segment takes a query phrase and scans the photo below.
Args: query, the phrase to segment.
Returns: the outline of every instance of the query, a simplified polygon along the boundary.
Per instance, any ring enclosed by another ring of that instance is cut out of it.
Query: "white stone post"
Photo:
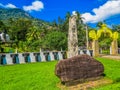
[[[60,51],[58,52],[59,60],[63,60],[63,56],[61,52]]]
[[[80,54],[84,54],[83,50],[80,50]]]
[[[40,52],[41,60],[42,61],[46,61],[46,60],[45,56],[43,52]]]
[[[36,62],[35,57],[36,56],[32,53],[30,53],[31,62]]]
[[[7,64],[13,64],[13,62],[12,58],[10,54],[6,54],[5,58],[6,56],[6,60]]]
[[[25,63],[25,59],[22,53],[20,53],[18,54],[19,62],[20,63]]]
[[[91,56],[90,52],[91,51],[87,50],[86,54],[90,56]]]
[[[55,60],[53,53],[54,52],[49,52],[49,53],[51,60],[51,61]]]

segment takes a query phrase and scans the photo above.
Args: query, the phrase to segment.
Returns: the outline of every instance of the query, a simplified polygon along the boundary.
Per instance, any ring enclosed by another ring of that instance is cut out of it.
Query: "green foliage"
[[[6,26],[0,19],[0,31],[4,30]]]
[[[116,31],[120,33],[120,25],[113,25],[112,27],[114,31]]]
[[[105,54],[109,54],[110,51],[109,51],[111,44],[112,40],[109,35],[108,33],[102,33],[100,38],[99,39],[99,44],[101,49],[102,47],[102,53]]]
[[[104,38],[104,39],[100,41],[100,47],[105,48],[109,48],[111,44],[112,40],[109,38]]]
[[[44,39],[42,41],[42,48],[50,50],[61,50],[61,47],[64,51],[67,47],[67,40],[66,35],[62,32],[58,31],[55,31],[51,32],[47,34],[46,35]]]
[[[15,49],[9,47],[5,47],[5,48],[4,52],[13,53],[15,52]]]
[[[0,8],[0,20],[5,20],[11,18],[16,18],[16,19],[21,17],[22,18],[27,18],[31,19],[32,17],[26,12],[20,9],[16,8],[12,9],[14,8],[10,9],[4,8]]]
[[[96,26],[99,28],[103,27],[102,26],[102,24],[106,23],[104,22],[100,22],[102,21],[98,22]]]
[[[29,14],[22,10],[18,9],[5,9],[1,8],[0,11],[1,12],[0,17],[0,31],[6,30],[10,37],[10,41],[11,39],[16,45],[15,44],[13,48],[18,48],[19,53],[20,52],[33,51],[38,51],[38,50],[40,47],[40,42],[41,38],[43,38],[47,33],[49,29],[48,29],[50,25],[46,22],[38,19],[32,18]]]
[[[103,50],[102,49],[102,54],[110,54],[110,51],[108,47],[107,49]]]

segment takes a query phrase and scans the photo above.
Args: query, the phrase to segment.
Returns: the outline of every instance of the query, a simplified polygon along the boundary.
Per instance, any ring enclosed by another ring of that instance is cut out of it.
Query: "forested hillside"
[[[6,43],[2,43],[4,42],[0,41],[0,48],[4,48],[4,52],[9,52],[10,48],[11,49],[14,51],[17,47],[19,53],[20,52],[35,52],[40,50],[40,48],[44,50],[67,50],[67,41],[68,29],[69,25],[68,25],[70,14],[69,12],[66,13],[65,18],[62,18],[58,17],[58,18],[55,22],[55,20],[52,22],[46,22],[46,21],[34,18],[29,14],[26,12],[20,9],[5,9],[1,8],[0,11],[0,32],[4,32],[10,35],[10,42],[14,42],[12,44]],[[87,45],[86,44],[86,28],[85,30],[86,25],[83,23],[81,15],[78,11],[77,14],[78,17],[77,19],[78,37],[78,45],[79,47]],[[114,26],[113,27],[113,32],[117,30],[120,34],[120,25],[116,25]],[[108,42],[106,41],[110,41],[109,38],[104,40],[107,40],[100,43],[102,44],[100,45],[104,44],[104,46],[107,46]],[[96,28],[91,28],[89,25],[88,27],[88,32],[91,30],[95,29],[96,31]],[[119,48],[120,46],[120,37],[118,40]],[[101,23],[100,21],[97,25],[97,27],[100,27],[100,23]],[[91,41],[91,39],[88,40]],[[102,43],[105,42],[107,43]]]
[[[31,19],[32,17],[26,12],[22,10],[17,8],[11,9],[12,8],[7,9],[3,8],[0,8],[0,18],[1,20],[5,20],[11,18],[21,18],[19,17],[23,18],[27,18]]]

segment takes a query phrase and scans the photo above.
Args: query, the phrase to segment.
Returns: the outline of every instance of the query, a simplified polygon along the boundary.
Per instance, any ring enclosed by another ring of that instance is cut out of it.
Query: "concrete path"
[[[106,55],[101,57],[107,58],[120,60],[120,55],[114,56],[110,55]]]

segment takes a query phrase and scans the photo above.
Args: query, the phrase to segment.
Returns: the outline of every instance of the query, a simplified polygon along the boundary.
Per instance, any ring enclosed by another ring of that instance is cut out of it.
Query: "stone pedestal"
[[[99,56],[99,47],[98,40],[93,40],[92,44],[93,56]]]
[[[69,20],[69,24],[68,37],[68,58],[78,55],[78,43],[77,30],[76,20],[77,16],[76,15],[72,15],[74,16],[71,16]]]
[[[111,55],[117,55],[118,53],[118,47],[117,40],[113,40],[111,44]]]

